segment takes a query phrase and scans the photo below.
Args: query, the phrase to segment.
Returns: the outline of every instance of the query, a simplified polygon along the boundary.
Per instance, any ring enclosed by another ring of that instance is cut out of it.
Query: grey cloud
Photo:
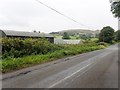
[[[45,32],[58,31],[62,29],[78,28],[82,28],[84,27],[80,26],[77,24],[54,12],[42,5],[38,3],[34,0],[1,0],[0,5],[0,26],[6,26],[11,28],[13,26],[17,27],[33,29],[33,28],[37,29],[41,29]],[[113,27],[114,28],[118,28],[117,23],[112,14],[110,11],[110,2],[105,0],[70,0],[39,0],[41,1],[61,12],[70,17],[80,22],[81,23],[93,28],[98,29],[102,28],[105,25],[109,25]]]

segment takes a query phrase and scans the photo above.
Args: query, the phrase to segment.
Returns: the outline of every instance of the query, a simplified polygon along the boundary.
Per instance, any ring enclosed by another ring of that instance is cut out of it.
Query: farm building
[[[60,38],[55,38],[54,40],[54,44],[80,44],[81,42],[81,40],[67,40]]]
[[[22,39],[27,38],[45,38],[52,43],[54,43],[54,37],[52,35],[48,34],[41,33],[35,32],[24,32],[20,31],[6,30],[0,30],[0,36],[3,37],[13,37],[18,38],[16,37],[20,38],[24,38]]]

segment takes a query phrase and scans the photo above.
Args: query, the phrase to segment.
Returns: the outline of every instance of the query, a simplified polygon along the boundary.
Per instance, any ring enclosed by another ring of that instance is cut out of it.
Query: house
[[[23,38],[45,38],[52,43],[54,43],[54,37],[52,35],[38,32],[24,32],[20,31],[6,30],[0,30],[0,38],[1,36],[4,37],[13,37],[17,38],[17,37],[25,39]]]

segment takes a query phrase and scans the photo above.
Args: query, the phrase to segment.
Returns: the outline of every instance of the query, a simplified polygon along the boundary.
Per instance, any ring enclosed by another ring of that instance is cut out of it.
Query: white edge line
[[[92,64],[93,63],[89,64],[83,67],[70,75],[66,77],[52,85],[47,88],[51,88],[61,83],[67,79],[71,77],[79,72],[85,68]]]

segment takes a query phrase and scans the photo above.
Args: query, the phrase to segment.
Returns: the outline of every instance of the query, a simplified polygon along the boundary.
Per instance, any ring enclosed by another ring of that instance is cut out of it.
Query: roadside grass
[[[98,41],[100,39],[96,38],[92,38],[89,40],[94,41]]]
[[[69,56],[80,54],[92,51],[102,49],[106,47],[106,46],[101,45],[103,46],[96,44],[98,43],[86,43],[86,44],[70,45],[64,45],[65,48],[60,50],[56,50],[56,51],[50,53],[50,52],[46,54],[42,55],[33,55],[27,56],[16,58],[10,58],[2,59],[4,60],[0,61],[0,64],[2,64],[2,72],[5,73],[17,70],[28,67],[40,64],[47,62],[48,62],[59,59],[64,57]]]

